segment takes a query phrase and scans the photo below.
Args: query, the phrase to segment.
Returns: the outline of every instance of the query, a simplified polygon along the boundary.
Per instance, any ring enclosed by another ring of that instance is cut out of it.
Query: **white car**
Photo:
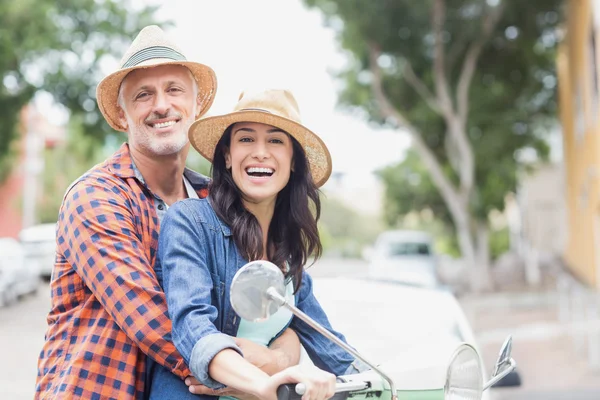
[[[47,223],[33,226],[23,229],[19,234],[19,239],[23,246],[25,251],[25,256],[28,263],[35,266],[39,272],[40,276],[47,280],[51,277],[56,255],[56,223]]]
[[[417,286],[434,288],[441,285],[437,273],[437,257],[433,250],[433,238],[427,233],[422,231],[402,230],[382,232],[375,242],[374,246],[367,256],[369,262],[368,269],[368,275],[371,279],[387,281],[391,280]]]
[[[5,306],[9,305],[16,301],[21,296],[36,292],[39,285],[39,274],[35,266],[27,264],[22,246],[16,239],[5,237],[7,238],[0,238],[0,305]]]
[[[402,285],[351,278],[336,277],[334,278],[314,278],[314,293],[327,314],[333,327],[345,335],[349,343],[370,361],[381,366],[384,371],[396,379],[399,389],[408,391],[429,389],[434,390],[444,386],[450,355],[459,343],[466,343],[472,346],[481,354],[470,325],[459,303],[450,292]],[[493,393],[486,391],[481,399],[492,400]],[[483,377],[489,377],[480,355]]]

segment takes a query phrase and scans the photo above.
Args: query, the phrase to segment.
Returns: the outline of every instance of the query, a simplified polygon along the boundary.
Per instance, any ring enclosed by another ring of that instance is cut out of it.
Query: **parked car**
[[[36,292],[39,285],[39,273],[35,266],[30,265],[26,262],[24,250],[19,242],[12,238],[0,238],[0,305],[4,306],[12,304],[21,296]]]
[[[437,273],[437,257],[433,249],[433,240],[430,234],[424,231],[402,230],[395,230],[381,233],[376,240],[373,249],[367,252],[368,268],[368,275],[371,279],[401,282],[407,284],[426,287],[436,287],[440,285]]]
[[[481,356],[481,352],[470,324],[460,304],[449,291],[349,278],[338,277],[332,278],[314,278],[314,293],[327,314],[333,327],[344,334],[350,343],[368,359],[378,364],[391,376],[395,378],[400,390],[436,390],[443,388],[448,368],[448,355],[460,343],[467,343],[474,347],[479,354],[484,378],[490,376]],[[519,373],[514,371],[494,386],[520,386]],[[494,399],[494,392],[485,391],[481,399],[488,400]]]
[[[39,272],[40,276],[45,279],[50,279],[55,260],[56,246],[56,223],[46,223],[29,227],[22,230],[19,234],[19,239],[23,246],[25,251],[25,256],[28,263],[35,266]]]

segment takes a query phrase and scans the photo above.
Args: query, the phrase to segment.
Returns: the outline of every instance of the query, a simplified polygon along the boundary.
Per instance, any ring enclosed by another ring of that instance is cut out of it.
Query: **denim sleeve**
[[[162,223],[159,239],[159,249],[158,256],[163,268],[163,283],[166,296],[169,314],[172,320],[172,335],[175,345],[189,366],[194,376],[203,384],[211,388],[217,389],[225,387],[208,376],[208,366],[216,354],[225,349],[230,348],[242,354],[232,337],[221,333],[214,324],[219,311],[211,302],[211,291],[213,283],[207,260],[207,246],[210,239],[199,222],[195,220],[194,210],[183,200],[170,207]]]
[[[314,364],[320,368],[336,375],[347,375],[365,371],[370,369],[370,367],[315,330],[307,324],[298,318],[294,316],[290,326],[297,334],[301,342]],[[313,288],[312,279],[309,274],[303,272],[302,284],[296,296],[296,306],[306,314],[328,330],[345,343],[347,342],[344,336],[333,329],[323,309],[313,294]]]

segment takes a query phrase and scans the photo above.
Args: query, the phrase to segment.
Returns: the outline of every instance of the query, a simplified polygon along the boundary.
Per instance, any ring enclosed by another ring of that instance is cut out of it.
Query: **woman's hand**
[[[304,383],[306,390],[301,400],[323,400],[331,398],[335,393],[336,377],[332,374],[317,368],[311,365],[298,365],[286,369],[270,377],[266,382],[264,387],[259,390],[259,398],[267,400],[277,400],[276,392],[279,386],[288,383]]]

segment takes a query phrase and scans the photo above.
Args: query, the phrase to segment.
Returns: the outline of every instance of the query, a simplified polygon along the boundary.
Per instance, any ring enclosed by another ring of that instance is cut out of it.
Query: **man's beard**
[[[137,143],[143,146],[152,153],[159,156],[164,156],[179,153],[188,143],[188,137],[183,132],[179,132],[174,135],[172,135],[166,140],[161,140],[147,135],[143,137],[143,141]]]
[[[180,119],[181,129],[176,132],[168,134],[168,138],[162,138],[159,136],[152,135],[148,130],[142,128],[135,136],[135,139],[137,146],[144,149],[151,154],[158,156],[165,156],[175,154],[181,151],[189,142],[187,133],[192,123],[194,122],[193,113],[192,116],[186,119]]]

